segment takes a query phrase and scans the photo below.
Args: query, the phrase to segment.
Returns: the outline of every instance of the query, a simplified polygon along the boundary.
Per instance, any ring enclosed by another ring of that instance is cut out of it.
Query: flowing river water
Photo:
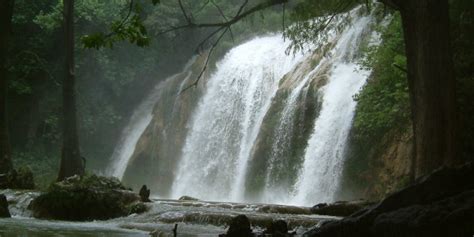
[[[232,217],[242,214],[247,215],[251,221],[255,231],[262,230],[273,220],[283,219],[287,221],[290,228],[296,230],[300,234],[324,220],[339,219],[335,217],[311,215],[308,207],[302,207],[267,204],[249,204],[222,202],[192,201],[185,201],[154,199],[149,205],[151,210],[141,215],[134,214],[124,217],[105,221],[77,222],[56,221],[40,220],[33,218],[27,208],[29,202],[39,194],[35,192],[5,190],[0,192],[6,195],[9,201],[12,218],[0,219],[0,237],[38,237],[55,236],[62,237],[115,236],[123,237],[134,236],[149,236],[152,232],[161,234],[160,237],[171,236],[174,224],[178,223],[178,235],[183,237],[200,236],[216,236],[225,232],[227,224]]]

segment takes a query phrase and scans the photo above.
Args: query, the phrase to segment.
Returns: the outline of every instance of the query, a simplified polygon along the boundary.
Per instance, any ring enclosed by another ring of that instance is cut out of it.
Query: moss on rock
[[[108,178],[91,175],[93,176],[80,177],[76,176],[69,178],[64,181],[52,184],[47,192],[34,199],[29,207],[33,211],[33,215],[37,218],[80,221],[99,220],[114,218],[130,214],[133,209],[136,212],[143,212],[146,208],[134,206],[139,200],[139,196],[123,186],[117,178]]]

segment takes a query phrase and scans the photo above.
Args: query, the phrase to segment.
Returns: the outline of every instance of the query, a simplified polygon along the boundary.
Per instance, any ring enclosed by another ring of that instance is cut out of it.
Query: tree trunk
[[[81,158],[79,147],[79,142],[77,128],[76,110],[75,91],[75,82],[74,49],[74,0],[64,0],[64,23],[65,35],[66,57],[66,73],[63,84],[63,144],[60,168],[58,176],[59,181],[71,176],[84,174],[84,164]]]
[[[12,0],[0,0],[0,174],[9,172],[12,168],[11,153],[11,149],[9,139],[8,129],[7,102],[8,83],[7,80],[7,67],[6,65],[9,45],[9,41],[11,28],[11,23],[14,1]]]
[[[448,0],[398,0],[396,4],[401,13],[406,47],[409,86],[414,129],[415,151],[415,176],[418,177],[426,174],[443,165],[451,165],[455,163],[456,157],[456,131],[455,82],[449,36],[449,25]]]

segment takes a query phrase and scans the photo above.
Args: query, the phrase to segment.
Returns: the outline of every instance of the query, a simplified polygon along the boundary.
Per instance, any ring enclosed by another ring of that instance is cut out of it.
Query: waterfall
[[[173,195],[177,196],[186,194],[198,196],[213,200],[225,199],[240,200],[247,168],[247,163],[253,145],[264,117],[278,88],[279,82],[287,72],[291,70],[302,57],[302,55],[289,56],[284,53],[289,43],[284,41],[280,35],[258,38],[232,49],[218,65],[216,71],[209,80],[206,93],[200,102],[190,125],[190,130],[183,149],[183,155],[173,188]]]
[[[233,48],[216,64],[215,70],[206,73],[197,90],[179,94],[186,81],[198,74],[203,66],[189,64],[182,72],[159,84],[134,113],[114,153],[110,173],[136,186],[140,186],[145,183],[154,188],[154,192],[162,197],[175,198],[185,195],[193,196],[204,200],[227,201],[248,201],[305,205],[323,202],[335,201],[343,168],[347,138],[352,124],[356,103],[352,98],[364,84],[370,72],[362,69],[356,64],[362,43],[373,40],[374,35],[371,25],[373,17],[364,15],[359,7],[343,15],[336,17],[325,32],[326,37],[320,37],[322,41],[309,46],[311,53],[286,54],[290,42],[284,40],[282,34],[277,34],[256,38]]]
[[[331,61],[332,67],[331,75],[326,86],[319,89],[323,96],[323,101],[320,114],[315,123],[313,132],[308,142],[304,158],[304,163],[296,185],[296,192],[291,201],[298,204],[310,204],[316,201],[321,202],[335,201],[334,196],[337,190],[343,167],[344,156],[348,135],[352,124],[356,103],[351,97],[357,93],[364,84],[369,72],[362,69],[351,60],[357,52],[360,41],[371,19],[370,17],[362,17],[353,23],[353,27],[345,31],[342,35],[332,53]]]
[[[164,87],[160,84],[155,87],[150,95],[142,102],[140,104],[134,112],[128,124],[122,132],[122,134],[118,144],[115,148],[111,158],[113,162],[107,173],[112,176],[116,177],[120,179],[123,177],[129,161],[129,159],[132,155],[135,149],[136,144],[146,128],[152,119],[152,113],[153,107],[156,101],[161,89]]]
[[[182,72],[176,74],[160,82],[154,87],[150,93],[138,106],[133,113],[127,125],[123,130],[119,141],[114,150],[110,159],[112,162],[110,166],[106,172],[108,175],[122,179],[129,163],[129,161],[133,154],[137,143],[147,127],[150,123],[153,117],[153,109],[155,105],[168,85],[182,74],[186,73],[186,77],[190,77],[187,73],[195,59],[193,57],[184,68]],[[181,84],[180,89],[187,80],[184,79]]]

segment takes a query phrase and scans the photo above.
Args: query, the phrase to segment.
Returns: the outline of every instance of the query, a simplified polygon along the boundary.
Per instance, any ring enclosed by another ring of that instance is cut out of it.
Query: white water
[[[322,64],[320,63],[319,65],[306,75],[292,91],[286,100],[285,105],[281,113],[279,123],[277,128],[275,140],[273,142],[272,149],[270,157],[268,170],[265,179],[265,185],[262,200],[269,203],[288,203],[288,193],[292,192],[292,187],[283,186],[276,180],[273,177],[278,175],[279,171],[288,167],[281,167],[281,159],[284,159],[288,157],[283,156],[284,151],[290,146],[290,142],[293,137],[294,121],[297,108],[296,104],[301,97],[303,92],[307,91],[311,78],[315,75]]]
[[[124,175],[130,159],[134,153],[136,145],[145,130],[150,123],[153,117],[153,109],[155,105],[169,81],[171,81],[179,75],[184,72],[187,72],[190,68],[195,59],[194,57],[184,68],[183,72],[176,74],[168,78],[164,81],[158,83],[148,96],[138,106],[133,113],[128,124],[123,130],[118,144],[115,148],[111,158],[112,163],[107,172],[108,175],[122,179]],[[187,81],[187,77],[183,82],[183,83]]]
[[[241,200],[242,196],[248,161],[252,147],[258,134],[263,119],[277,90],[280,79],[295,66],[298,61],[302,59],[302,55],[290,56],[286,55],[285,51],[288,46],[280,35],[258,38],[232,49],[218,65],[217,70],[209,80],[206,93],[199,104],[193,119],[190,124],[190,130],[183,151],[183,155],[173,187],[173,196],[178,197],[185,194],[197,196],[212,200]]]
[[[261,190],[252,190],[257,192],[257,201],[276,203],[288,203],[300,205],[313,205],[314,203],[334,201],[341,177],[348,134],[351,126],[356,104],[352,97],[363,86],[370,71],[358,70],[354,61],[358,54],[360,41],[366,38],[372,18],[359,16],[357,9],[350,13],[353,22],[342,31],[337,30],[342,22],[338,20],[329,26],[332,30],[328,31],[325,44],[334,45],[317,64],[309,67],[310,55],[286,55],[285,52],[289,44],[279,35],[257,38],[234,48],[218,63],[215,71],[207,80],[203,80],[204,91],[185,128],[181,126],[174,128],[187,130],[179,157],[173,157],[173,151],[170,151],[170,157],[177,160],[177,169],[170,172],[172,184],[169,197],[174,199],[187,194],[205,200],[246,201],[246,183],[255,179],[263,179]],[[124,137],[114,153],[115,162],[110,170],[114,176],[123,177],[138,140],[151,120],[153,105],[169,83],[161,83],[135,112],[128,127],[124,131]],[[322,104],[317,117],[310,120],[314,122],[313,130],[307,139],[307,145],[303,144],[304,154],[296,158],[288,156],[288,151],[293,149],[292,143],[295,118],[302,112],[300,107],[305,101],[308,90],[315,90],[311,84],[322,77],[327,77],[327,83],[317,91],[318,101]],[[284,95],[283,104],[277,114],[269,114],[277,92]],[[257,139],[270,141],[271,148],[255,157],[253,153],[259,144]],[[295,165],[292,170],[297,170],[297,177],[289,178],[285,173],[290,169],[284,165]],[[266,167],[258,166],[257,174],[250,172],[257,160]],[[174,111],[180,96],[175,97],[169,107]],[[165,129],[157,132],[166,138],[166,134],[177,131]],[[265,129],[273,129],[274,137],[265,137]],[[182,74],[190,78],[189,64]],[[272,126],[262,126],[264,122],[275,121]],[[158,116],[169,117],[169,112],[164,111]],[[151,150],[159,146],[151,143]],[[291,162],[284,160],[291,158]]]
[[[351,97],[357,93],[364,84],[369,74],[369,71],[358,70],[358,66],[350,61],[354,54],[362,34],[371,20],[368,16],[357,20],[354,25],[343,34],[333,52],[333,66],[330,78],[328,84],[319,90],[323,95],[323,102],[321,112],[315,123],[313,132],[308,143],[305,154],[303,167],[296,185],[296,193],[292,198],[291,202],[301,204],[310,204],[316,201],[323,202],[335,201],[334,196],[337,190],[343,168],[344,156],[348,135],[352,124],[356,103]]]

